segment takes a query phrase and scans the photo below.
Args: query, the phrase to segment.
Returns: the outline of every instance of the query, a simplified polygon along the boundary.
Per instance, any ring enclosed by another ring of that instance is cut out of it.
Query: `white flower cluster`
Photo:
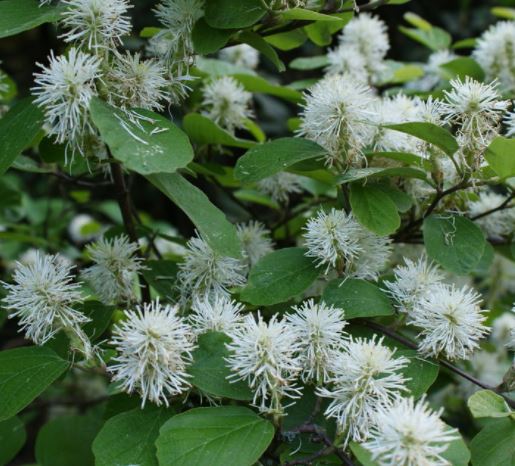
[[[83,353],[88,360],[93,354],[93,349],[89,340],[81,327],[91,319],[75,308],[85,300],[80,290],[82,284],[73,282],[73,276],[71,272],[73,266],[66,263],[58,255],[45,255],[40,252],[36,251],[32,260],[25,265],[19,261],[16,265],[13,276],[14,283],[1,282],[8,295],[2,300],[10,318],[18,318],[21,331],[25,332],[26,337],[39,345],[43,345],[60,331],[64,331],[70,339],[73,348]]]
[[[243,286],[246,282],[246,278],[251,268],[263,257],[273,250],[273,243],[270,237],[271,233],[260,222],[252,221],[246,224],[237,224],[236,232],[242,247],[242,258],[238,259],[221,255],[212,249],[208,243],[202,238],[197,236],[190,239],[184,252],[184,260],[180,263],[178,276],[180,291],[183,301],[198,298],[202,300],[222,295],[228,296],[230,288]]]
[[[164,404],[168,406],[168,398],[180,394],[190,386],[186,369],[188,364],[191,360],[194,344],[190,327],[178,314],[178,308],[170,305],[161,305],[158,300],[143,306],[138,306],[136,311],[126,311],[125,319],[114,328],[111,343],[119,353],[112,361],[116,362],[108,368],[113,374],[113,381],[120,382],[121,388],[128,393],[139,392],[142,398],[142,408],[148,400],[158,405]]]
[[[477,200],[470,200],[467,205],[468,214],[481,228],[489,238],[498,239],[511,234],[515,229],[515,203],[512,202],[507,204],[505,209],[494,211],[499,208],[509,202],[507,197],[489,190],[481,190],[478,194]]]
[[[390,47],[385,23],[377,17],[364,13],[351,20],[343,30],[339,38],[339,45],[328,53],[329,65],[327,69],[329,74],[340,73],[352,76],[355,80],[371,84],[378,82],[385,67],[384,59]]]
[[[512,21],[502,21],[490,27],[476,42],[475,48],[473,56],[481,66],[486,74],[486,79],[490,81],[498,79],[504,91],[511,91],[515,90],[515,72],[513,65],[515,58],[515,23]]]
[[[407,314],[407,324],[418,327],[419,350],[423,355],[435,357],[444,356],[449,360],[466,359],[479,347],[479,341],[488,333],[488,329],[484,324],[486,318],[480,304],[482,300],[479,294],[467,286],[460,288],[442,282],[443,277],[440,271],[424,257],[415,262],[407,259],[404,266],[397,266],[394,270],[395,281],[385,283],[387,291],[398,304],[398,309]]]
[[[188,89],[186,83],[190,78],[188,68],[192,52],[191,33],[194,22],[202,15],[202,1],[167,0],[159,4],[156,11],[160,19],[167,28],[153,38],[153,48],[166,39],[166,53],[157,53],[158,59],[143,59],[139,53],[122,53],[118,50],[123,40],[132,30],[131,19],[128,15],[131,6],[128,0],[62,0],[64,7],[60,23],[65,31],[60,37],[71,46],[66,54],[56,57],[51,53],[48,65],[40,65],[41,71],[35,74],[35,85],[32,89],[36,102],[44,111],[47,131],[61,144],[65,144],[73,153],[77,152],[85,156],[91,153],[98,156],[98,138],[89,114],[89,107],[92,99],[100,96],[112,104],[126,111],[134,106],[151,110],[163,110],[165,105],[177,102],[185,96]]]
[[[250,69],[256,69],[259,63],[259,54],[257,50],[250,46],[246,44],[239,44],[234,46],[233,46],[222,49],[219,53],[219,56],[221,60],[231,63],[235,65]]]
[[[252,94],[246,91],[240,83],[233,78],[228,76],[224,76],[213,80],[204,86],[202,106],[206,109],[203,114],[228,131],[234,133],[235,129],[244,128],[246,120],[252,117],[253,113],[250,107],[252,98]]]
[[[333,268],[340,274],[359,278],[377,280],[380,273],[385,267],[391,254],[392,248],[390,238],[376,235],[366,229],[357,222],[353,215],[333,208],[328,212],[320,211],[317,216],[310,219],[305,228],[304,240],[308,250],[306,256],[314,258],[318,266],[325,266],[326,274]]]
[[[135,284],[138,273],[143,269],[142,260],[136,254],[139,248],[138,244],[130,242],[127,236],[123,235],[110,239],[102,238],[86,247],[87,252],[94,263],[82,273],[83,278],[91,285],[96,294],[104,304],[129,303],[136,301]]]
[[[284,172],[280,172],[276,174],[261,180],[257,183],[257,187],[258,191],[270,197],[271,199],[279,204],[288,204],[290,195],[301,193],[303,190],[301,182],[303,177],[292,173]]]

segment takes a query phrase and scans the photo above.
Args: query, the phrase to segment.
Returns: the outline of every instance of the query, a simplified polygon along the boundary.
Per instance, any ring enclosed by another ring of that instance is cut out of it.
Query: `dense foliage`
[[[515,460],[515,241],[515,10],[505,5],[491,9],[493,23],[474,37],[457,37],[413,12],[405,13],[398,32],[386,20],[399,8],[418,10],[417,0],[338,0],[163,0],[154,2],[122,0],[0,0],[0,42],[44,30],[43,57],[30,65],[31,85],[11,77],[7,60],[0,72],[0,251],[3,266],[0,287],[0,464],[131,466],[225,465],[487,466],[512,465]],[[393,32],[407,50],[406,54],[391,45]]]

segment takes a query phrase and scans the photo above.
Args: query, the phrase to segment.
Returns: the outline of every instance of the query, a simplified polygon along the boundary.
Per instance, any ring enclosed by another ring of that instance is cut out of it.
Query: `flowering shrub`
[[[512,464],[515,453],[515,313],[515,108],[515,9],[493,9],[500,18],[477,38],[454,42],[450,34],[413,13],[406,13],[401,31],[426,54],[425,62],[402,62],[391,59],[390,29],[380,14],[410,0],[349,1],[299,0],[164,0],[136,9],[130,0],[0,0],[0,37],[5,38],[41,26],[53,37],[25,92],[6,71],[0,71],[0,254],[3,264],[0,309],[0,465],[38,462],[38,466],[318,465],[409,466],[495,466]],[[137,26],[140,12],[155,15],[146,27]]]

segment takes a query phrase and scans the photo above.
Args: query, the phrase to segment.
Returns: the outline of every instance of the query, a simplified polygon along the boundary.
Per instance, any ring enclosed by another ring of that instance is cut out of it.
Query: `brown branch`
[[[416,343],[391,329],[368,319],[362,319],[362,322],[368,327],[390,337],[407,347],[411,349],[417,350],[418,346]],[[497,391],[496,387],[493,387],[485,383],[447,361],[442,359],[438,359],[437,362],[443,367],[476,385],[484,389],[491,390],[495,392]],[[503,396],[510,407],[515,408],[515,401],[507,397]]]
[[[515,207],[513,206],[509,206],[510,202],[515,198],[515,193],[512,193],[504,202],[497,207],[489,210],[470,218],[470,220],[476,220],[482,218],[498,211],[504,210],[505,209]]]
[[[132,213],[130,193],[126,185],[122,167],[118,162],[110,162],[111,170],[114,184],[117,190],[117,195],[119,207],[122,215],[124,225],[131,242],[138,244],[138,238]],[[151,298],[150,289],[149,285],[143,277],[138,274],[138,278],[142,289],[142,298],[144,302],[150,302]],[[138,248],[138,255],[142,257],[141,252]]]

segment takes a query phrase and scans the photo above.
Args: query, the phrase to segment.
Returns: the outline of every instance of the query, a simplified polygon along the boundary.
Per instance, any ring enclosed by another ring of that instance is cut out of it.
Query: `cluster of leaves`
[[[396,244],[422,245],[428,257],[449,273],[477,281],[491,310],[490,323],[511,305],[514,296],[502,289],[498,260],[515,261],[514,235],[489,239],[475,221],[462,213],[448,213],[445,201],[477,184],[495,187],[513,198],[515,140],[498,136],[485,151],[486,164],[474,178],[446,188],[431,179],[431,164],[415,154],[400,152],[366,153],[368,161],[381,157],[395,163],[337,170],[324,164],[325,149],[316,143],[293,135],[300,122],[294,115],[288,121],[288,136],[269,140],[259,122],[276,109],[286,119],[303,100],[303,92],[316,78],[278,84],[286,67],[281,58],[283,52],[316,49],[320,55],[294,58],[287,67],[300,73],[328,65],[323,50],[354,16],[354,2],[321,2],[317,10],[286,4],[273,9],[263,0],[205,0],[205,12],[192,29],[192,40],[197,59],[192,69],[191,94],[181,108],[171,109],[175,119],[148,110],[139,112],[149,120],[134,122],[125,112],[94,98],[90,107],[92,121],[110,152],[110,163],[123,168],[122,179],[105,177],[104,165],[91,165],[79,155],[68,161],[66,148],[45,135],[43,111],[29,97],[17,96],[15,82],[1,73],[0,164],[1,253],[7,282],[14,261],[31,247],[67,255],[81,267],[89,259],[69,231],[70,222],[81,211],[92,215],[79,231],[82,238],[94,238],[101,230],[112,236],[125,231],[143,244],[141,254],[145,260],[142,301],[150,296],[173,302],[177,300],[176,278],[181,255],[160,252],[156,241],[161,239],[180,247],[186,243],[179,233],[169,234],[171,226],[146,211],[144,194],[161,192],[189,221],[212,249],[221,256],[240,257],[242,248],[234,223],[258,219],[270,228],[277,249],[259,260],[249,271],[248,284],[232,294],[252,312],[283,313],[300,300],[324,273],[297,243],[308,216],[322,206],[344,208],[365,228],[378,235],[390,235]],[[22,451],[27,458],[34,456],[38,466],[93,465],[182,465],[325,464],[377,465],[363,447],[353,441],[345,451],[334,444],[335,425],[320,415],[324,408],[311,386],[304,387],[302,398],[287,410],[287,416],[275,423],[251,408],[252,392],[245,382],[229,382],[227,335],[213,331],[200,336],[188,371],[193,388],[187,398],[173,399],[168,408],[149,405],[142,409],[139,397],[126,395],[110,382],[103,362],[82,362],[62,332],[44,346],[33,346],[15,334],[15,325],[6,319],[8,313],[0,310],[3,349],[0,353],[0,464],[8,464]],[[410,360],[404,371],[410,395],[418,398],[429,392],[446,410],[446,423],[459,427],[463,438],[454,441],[443,456],[454,466],[510,465],[514,458],[515,418],[509,393],[513,388],[513,373],[508,373],[499,391],[466,373],[474,368],[419,357],[409,329],[380,285],[360,278],[335,279],[325,284],[321,299],[344,310],[351,336],[387,335],[385,342]],[[258,118],[234,134],[199,111],[203,83],[228,75],[256,96]],[[40,5],[36,0],[0,0],[0,39],[59,20],[63,5]],[[92,320],[83,328],[90,340],[107,349],[103,356],[107,362],[114,352],[104,344],[116,322],[123,320],[124,302],[109,306],[91,298],[81,305],[81,311]],[[429,123],[409,122],[387,126],[435,147],[451,158],[459,151],[459,142],[450,130]],[[453,43],[448,33],[411,14],[401,32],[433,51],[451,48],[466,51],[474,42]],[[302,189],[285,204],[257,189],[258,182],[283,172],[301,176]],[[454,77],[483,80],[485,73],[474,59],[463,55],[442,65],[442,81],[432,96],[439,97]],[[234,44],[249,44],[267,61],[267,72],[256,71],[215,58],[219,50]],[[392,94],[424,75],[423,65],[392,62],[379,91]],[[430,197],[421,203],[402,189],[404,180],[422,180],[434,189]],[[450,393],[462,375],[488,388],[474,393],[467,401]],[[387,0],[361,5],[364,11],[409,0]],[[134,43],[157,34],[158,28],[144,28]],[[512,10],[496,9],[499,15],[515,19]],[[270,136],[286,132],[274,126],[266,129]],[[486,342],[487,350],[497,342]],[[137,213],[134,204],[144,207]]]

